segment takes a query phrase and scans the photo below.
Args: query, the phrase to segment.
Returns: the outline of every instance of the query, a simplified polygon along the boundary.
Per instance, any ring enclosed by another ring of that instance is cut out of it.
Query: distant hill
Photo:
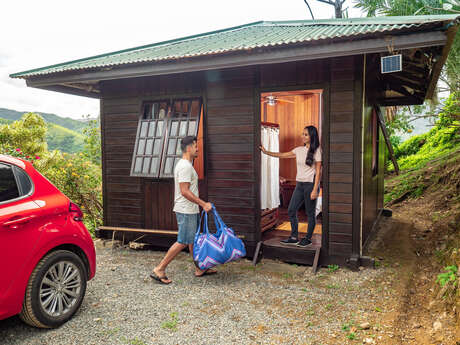
[[[49,151],[57,149],[63,152],[73,153],[82,151],[84,146],[84,137],[82,133],[83,128],[85,128],[87,121],[83,119],[81,120],[76,120],[69,118],[63,118],[54,114],[35,112],[43,117],[47,124],[47,142]],[[26,112],[22,112],[4,108],[0,108],[0,125],[7,124],[20,119]]]
[[[33,112],[42,116],[46,122],[55,124],[60,126],[74,131],[81,132],[86,125],[86,121],[84,119],[80,120],[77,120],[69,118],[64,118],[54,114],[38,112]],[[15,121],[20,119],[25,112],[2,108],[0,108],[0,118]]]
[[[51,123],[47,123],[48,128],[46,137],[49,150],[53,150],[57,149],[63,152],[74,153],[83,151],[84,145],[84,136],[80,133],[58,125]]]

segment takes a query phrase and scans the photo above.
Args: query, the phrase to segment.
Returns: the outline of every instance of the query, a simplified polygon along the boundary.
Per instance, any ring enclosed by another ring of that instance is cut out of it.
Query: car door
[[[33,251],[39,237],[39,232],[34,221],[39,211],[39,207],[32,199],[33,189],[34,187],[32,181],[25,171],[13,165],[0,162],[0,301],[19,273],[22,270],[33,254]]]

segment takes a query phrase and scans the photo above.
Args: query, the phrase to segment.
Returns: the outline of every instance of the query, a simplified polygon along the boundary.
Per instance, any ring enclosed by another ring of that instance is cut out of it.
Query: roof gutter
[[[161,63],[154,63],[139,65],[126,65],[115,68],[105,68],[95,71],[77,72],[73,74],[69,73],[51,76],[37,77],[27,79],[27,85],[32,87],[45,88],[66,83],[66,87],[70,87],[68,83],[96,83],[103,80],[108,80],[192,72],[219,69],[240,67],[254,65],[282,63],[303,60],[310,60],[373,53],[386,52],[388,45],[387,37],[314,45],[306,45],[275,49],[261,49],[243,53],[185,59],[173,62]],[[445,45],[447,41],[446,33],[441,31],[417,33],[403,35],[393,35],[394,49],[403,49],[418,48]]]

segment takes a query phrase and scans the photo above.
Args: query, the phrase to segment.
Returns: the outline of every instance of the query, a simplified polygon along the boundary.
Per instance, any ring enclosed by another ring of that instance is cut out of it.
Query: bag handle
[[[199,225],[197,231],[197,233],[200,233],[201,231],[201,225],[204,215],[203,229],[203,233],[205,233],[209,235],[208,222],[208,217],[207,213],[203,210],[201,214]]]
[[[226,228],[226,225],[221,218],[216,209],[214,205],[212,203],[212,210],[215,222],[217,227],[218,227],[218,231],[221,231]]]

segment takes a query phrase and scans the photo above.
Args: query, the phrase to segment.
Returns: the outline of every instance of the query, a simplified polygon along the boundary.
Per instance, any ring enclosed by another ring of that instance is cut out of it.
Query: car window
[[[17,180],[19,184],[19,191],[21,196],[28,195],[32,190],[32,183],[30,178],[26,172],[20,168],[16,167],[14,167],[14,172],[17,178]]]
[[[11,166],[6,165],[0,163],[0,202],[11,200],[19,197],[19,192],[13,172]]]

